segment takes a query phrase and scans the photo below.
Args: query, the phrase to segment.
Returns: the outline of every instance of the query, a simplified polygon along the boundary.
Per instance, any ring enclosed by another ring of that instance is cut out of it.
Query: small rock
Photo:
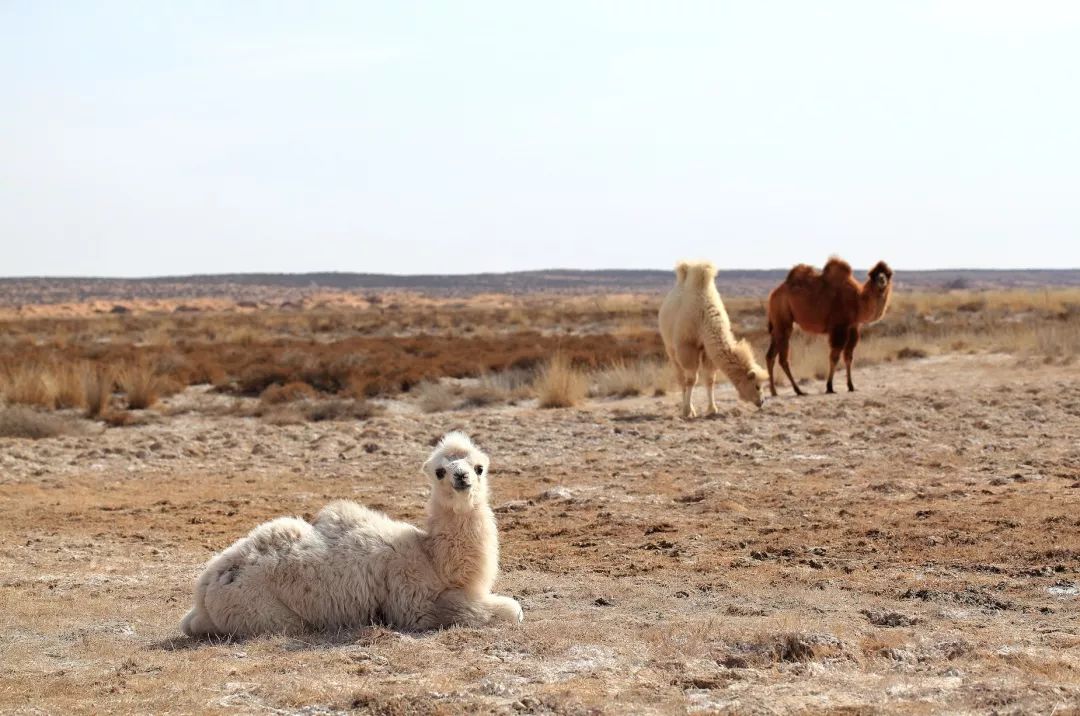
[[[1064,597],[1080,595],[1080,586],[1072,582],[1064,580],[1061,580],[1047,588],[1048,593],[1057,597]]]
[[[540,495],[540,499],[545,500],[559,500],[568,501],[573,499],[573,495],[571,491],[564,487],[556,487],[547,490]]]
[[[604,597],[599,597],[594,600],[594,605],[599,606],[614,606],[614,602]]]

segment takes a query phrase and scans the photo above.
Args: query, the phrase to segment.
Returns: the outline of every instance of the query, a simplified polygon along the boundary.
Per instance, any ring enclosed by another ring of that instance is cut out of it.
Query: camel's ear
[[[755,380],[760,383],[765,381],[768,377],[767,372],[759,366],[753,366],[748,373],[748,377]]]

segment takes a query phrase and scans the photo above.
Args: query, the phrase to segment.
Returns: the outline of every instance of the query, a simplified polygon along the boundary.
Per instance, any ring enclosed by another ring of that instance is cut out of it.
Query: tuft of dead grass
[[[511,369],[497,373],[486,372],[478,378],[476,384],[468,387],[463,392],[463,407],[482,407],[488,405],[502,403],[512,403],[532,397],[532,384],[535,379],[535,373],[529,370],[521,369]]]
[[[132,410],[139,410],[151,407],[165,394],[176,391],[171,382],[158,374],[153,366],[147,361],[140,361],[128,365],[120,369],[117,380],[120,390],[124,393],[128,408]]]
[[[619,360],[602,369],[594,372],[591,376],[592,385],[590,389],[590,395],[598,397],[617,397],[622,398],[643,395],[664,395],[668,391],[673,380],[670,367],[665,362],[652,360],[641,360],[634,362]]]
[[[84,395],[83,405],[85,412],[85,416],[89,418],[96,418],[108,412],[113,392],[114,381],[111,370],[105,367],[86,364],[81,375]]]
[[[55,390],[49,366],[43,362],[32,362],[18,365],[9,365],[2,374],[2,388],[0,394],[8,403],[42,407],[51,409],[55,407]]]
[[[588,378],[584,373],[573,366],[568,358],[562,353],[557,353],[539,373],[534,384],[534,389],[540,408],[564,408],[578,406],[586,396],[588,388]]]
[[[414,388],[418,406],[426,413],[442,412],[454,409],[458,404],[458,398],[453,389],[449,386],[437,381],[425,381]]]

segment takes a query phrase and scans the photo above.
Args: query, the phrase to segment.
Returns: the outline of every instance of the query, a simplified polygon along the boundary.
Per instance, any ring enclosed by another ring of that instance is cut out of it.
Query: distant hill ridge
[[[60,277],[24,277],[0,278],[0,303],[5,305],[144,298],[243,297],[266,290],[302,291],[333,290],[358,292],[404,290],[443,296],[466,296],[481,293],[532,293],[661,292],[671,286],[673,271],[617,269],[595,270],[550,269],[544,270],[500,273],[406,275],[335,272],[295,273],[245,273],[133,278]],[[924,290],[1071,287],[1080,286],[1080,269],[975,270],[958,269],[905,271],[896,270],[899,290]],[[721,270],[716,280],[723,293],[733,295],[763,295],[783,279],[788,268],[755,270]]]

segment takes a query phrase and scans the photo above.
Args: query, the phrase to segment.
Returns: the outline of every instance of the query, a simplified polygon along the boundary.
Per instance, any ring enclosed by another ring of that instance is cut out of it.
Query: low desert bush
[[[23,406],[0,408],[0,438],[22,438],[37,439],[68,435],[75,435],[85,432],[84,425],[75,419],[61,415],[45,413]]]
[[[315,402],[303,408],[304,417],[308,420],[314,422],[327,421],[362,420],[379,415],[386,411],[383,407],[366,400],[344,399],[322,401]]]
[[[588,378],[584,373],[571,364],[570,360],[562,353],[557,353],[540,371],[534,383],[535,394],[540,408],[556,408],[573,407],[581,403],[586,395],[588,387]]]
[[[300,381],[293,381],[283,385],[279,384],[272,384],[263,391],[260,396],[261,401],[267,404],[273,405],[301,400],[315,400],[318,396],[318,392],[308,384]]]

